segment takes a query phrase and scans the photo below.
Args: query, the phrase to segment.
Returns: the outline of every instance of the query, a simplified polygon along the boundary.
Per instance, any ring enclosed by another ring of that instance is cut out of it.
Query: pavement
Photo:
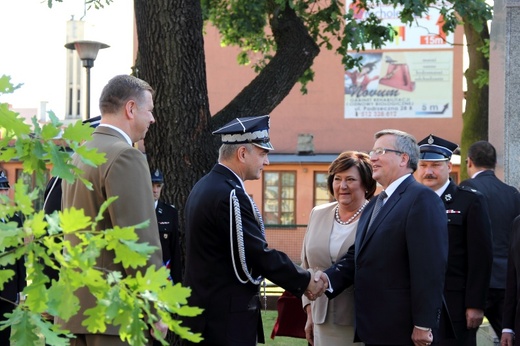
[[[477,346],[499,346],[500,342],[496,336],[496,335],[490,325],[489,325],[486,320],[480,327],[478,332],[477,333]]]

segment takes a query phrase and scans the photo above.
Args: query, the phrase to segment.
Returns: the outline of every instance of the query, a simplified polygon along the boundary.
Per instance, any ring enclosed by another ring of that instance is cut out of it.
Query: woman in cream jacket
[[[372,178],[372,167],[368,154],[352,151],[347,151],[340,154],[330,165],[328,174],[327,185],[329,191],[336,201],[331,203],[316,206],[311,212],[302,250],[302,266],[313,271],[327,269],[343,256],[354,242],[359,218],[369,199],[373,196],[376,189],[376,183]],[[354,287],[350,287],[335,298],[330,300],[324,295],[312,303],[304,295],[302,299],[304,308],[307,313],[306,336],[310,344],[317,346],[353,345],[354,333]]]

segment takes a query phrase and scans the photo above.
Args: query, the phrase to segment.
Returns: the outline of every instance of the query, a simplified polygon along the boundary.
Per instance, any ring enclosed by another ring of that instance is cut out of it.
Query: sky
[[[98,100],[102,89],[109,79],[118,74],[130,74],[133,63],[133,1],[125,0],[116,0],[104,8],[97,10],[93,8],[84,12],[83,0],[64,0],[60,3],[55,1],[51,10],[47,5],[47,0],[0,0],[0,75],[10,75],[12,84],[22,84],[24,85],[13,93],[0,96],[0,102],[7,102],[15,108],[34,108],[39,109],[41,101],[47,101],[47,110],[52,110],[60,118],[64,118],[65,100],[66,47],[66,23],[73,17],[77,20],[81,18],[86,22],[84,39],[98,41],[109,45],[109,48],[100,50],[91,70],[91,117],[99,114]]]

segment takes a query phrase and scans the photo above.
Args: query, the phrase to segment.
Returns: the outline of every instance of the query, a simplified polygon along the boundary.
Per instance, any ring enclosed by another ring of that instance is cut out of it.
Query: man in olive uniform
[[[163,202],[159,200],[161,195],[162,188],[164,184],[164,179],[162,174],[159,170],[151,171],[152,190],[155,202],[155,209],[157,218],[164,263],[170,270],[171,277],[174,284],[178,283],[182,281],[182,274],[179,233],[178,226],[178,211],[174,206]]]
[[[450,338],[451,330],[448,323],[444,323],[446,316],[441,316],[440,331],[440,345],[456,345],[475,346],[477,330],[483,319],[487,292],[491,275],[492,255],[492,243],[491,228],[486,199],[482,194],[471,188],[457,186],[449,177],[452,167],[450,160],[454,150],[459,146],[436,136],[430,135],[418,143],[420,147],[420,157],[419,166],[416,173],[417,180],[437,193],[444,203],[448,219],[449,249],[444,294],[456,339]]]
[[[45,214],[49,215],[56,211],[61,211],[62,195],[62,179],[54,175],[48,182],[44,192],[44,198],[43,209]],[[45,265],[43,270],[46,276],[49,278],[49,282],[45,283],[47,287],[50,287],[52,279],[58,281],[58,271],[57,271],[50,267]],[[99,125],[101,120],[101,116],[95,116],[97,117],[90,118],[83,121],[83,124],[88,124],[95,129]]]

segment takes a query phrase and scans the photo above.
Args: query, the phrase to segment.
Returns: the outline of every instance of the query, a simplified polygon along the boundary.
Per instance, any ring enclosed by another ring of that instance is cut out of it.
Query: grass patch
[[[304,339],[290,337],[276,336],[274,340],[270,337],[275,322],[277,317],[277,310],[263,310],[261,311],[264,330],[264,333],[266,341],[265,345],[278,346],[307,346],[307,341]]]

